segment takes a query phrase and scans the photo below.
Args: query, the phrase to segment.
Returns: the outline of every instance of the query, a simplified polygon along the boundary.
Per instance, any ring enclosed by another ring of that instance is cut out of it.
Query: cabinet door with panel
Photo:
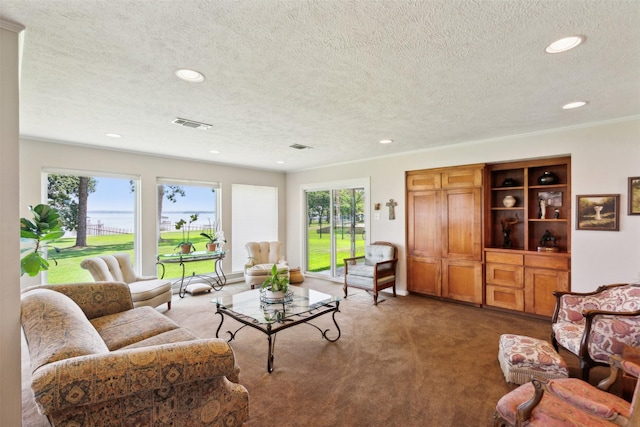
[[[443,197],[442,245],[443,251],[442,255],[450,258],[474,260],[480,261],[482,257],[482,192],[480,188],[463,188],[465,189],[443,190]]]
[[[445,258],[442,261],[442,297],[475,304],[482,304],[482,264],[478,262],[472,261],[449,259]]]
[[[541,255],[525,255],[525,275],[524,279],[525,301],[525,312],[535,314],[547,316],[552,316],[555,308],[555,298],[552,293],[555,291],[570,291],[570,286],[569,265],[570,261],[569,257],[551,256]]]
[[[416,191],[407,193],[407,235],[408,255],[412,256],[431,257],[441,257],[441,198],[440,191]]]
[[[442,294],[442,279],[441,260],[438,258],[426,258],[422,257],[408,256],[407,261],[408,291],[440,297]]]

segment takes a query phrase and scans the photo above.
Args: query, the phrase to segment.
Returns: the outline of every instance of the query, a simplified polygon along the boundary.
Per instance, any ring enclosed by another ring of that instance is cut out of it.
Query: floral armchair
[[[627,284],[615,284],[601,287],[591,293],[554,292],[556,299],[556,305],[552,320],[552,343],[556,350],[560,347],[579,357],[583,379],[588,381],[590,368],[594,366],[606,366],[611,355],[621,355],[625,346],[640,347],[640,286]]]
[[[531,382],[524,384],[502,397],[497,404],[494,416],[494,427],[515,427],[526,426],[530,427],[567,426],[640,426],[640,380],[636,384],[634,394],[630,403],[615,395],[606,392],[618,379],[622,371],[637,378],[640,374],[640,365],[613,355],[609,360],[611,369],[609,377],[600,382],[597,387],[576,378],[550,379],[533,378]]]

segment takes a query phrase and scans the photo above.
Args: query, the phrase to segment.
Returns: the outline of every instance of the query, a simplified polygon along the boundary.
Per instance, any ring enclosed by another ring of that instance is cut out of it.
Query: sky
[[[95,193],[90,193],[88,201],[88,211],[99,211],[103,210],[114,211],[133,211],[134,207],[134,195],[130,190],[130,184],[128,179],[114,178],[95,177],[96,181]],[[181,185],[186,194],[184,197],[177,196],[177,203],[171,203],[165,199],[163,206],[163,211],[215,211],[215,197],[210,188],[206,187]]]

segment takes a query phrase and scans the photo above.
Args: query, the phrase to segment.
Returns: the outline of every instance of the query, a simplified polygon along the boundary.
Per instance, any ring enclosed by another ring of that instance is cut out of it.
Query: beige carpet
[[[250,328],[242,329],[231,343],[241,369],[240,382],[248,389],[250,398],[250,418],[245,426],[433,426],[491,426],[494,407],[499,397],[516,387],[505,382],[497,360],[498,340],[502,333],[520,334],[548,340],[551,322],[415,296],[399,297],[383,294],[379,306],[373,306],[371,296],[362,290],[350,290],[350,297],[340,303],[340,312],[336,316],[342,332],[341,338],[334,344],[322,339],[319,331],[309,325],[299,325],[279,333],[276,339],[274,373],[267,373],[267,336]],[[219,321],[212,298],[249,289],[246,284],[229,284],[221,291],[174,299],[171,310],[164,313],[202,337],[214,337]],[[37,427],[45,424],[35,409],[29,386],[28,354],[23,360],[23,425]],[[302,285],[341,296],[341,285],[307,277]],[[319,327],[336,332],[330,314],[314,320]],[[568,354],[562,354],[570,365],[572,377],[578,374],[577,361]],[[235,330],[240,324],[226,318],[220,336],[229,329]],[[593,382],[608,371],[599,368],[594,371]]]

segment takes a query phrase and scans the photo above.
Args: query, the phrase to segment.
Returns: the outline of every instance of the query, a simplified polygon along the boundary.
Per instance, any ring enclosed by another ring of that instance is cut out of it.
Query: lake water
[[[106,228],[113,228],[133,233],[134,225],[134,215],[133,211],[87,211],[87,221],[88,225],[94,225],[101,224]],[[180,219],[189,220],[190,215],[194,214],[198,214],[198,220],[191,225],[191,230],[198,230],[209,227],[209,219],[213,223],[215,219],[216,215],[215,211],[202,211],[198,212],[188,211],[169,211],[162,214],[162,231],[175,231],[175,225]]]

